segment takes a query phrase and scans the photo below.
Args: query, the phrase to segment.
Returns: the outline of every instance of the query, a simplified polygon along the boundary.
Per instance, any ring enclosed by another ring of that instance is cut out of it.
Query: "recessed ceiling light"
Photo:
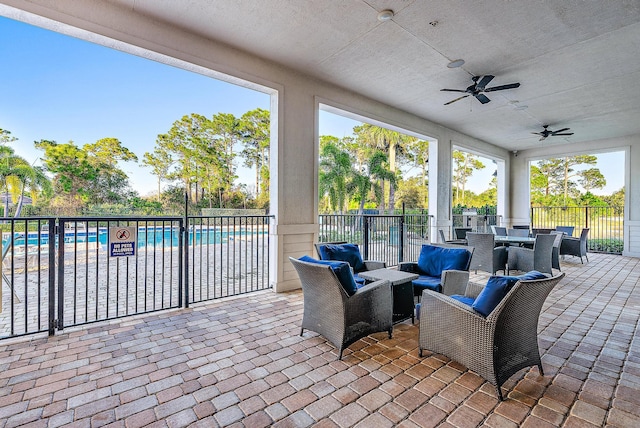
[[[394,13],[392,10],[386,9],[388,10],[384,10],[378,13],[377,18],[379,21],[383,22],[388,21],[392,19],[394,15]]]
[[[466,62],[462,59],[457,59],[448,63],[447,66],[449,68],[457,68],[462,66]]]

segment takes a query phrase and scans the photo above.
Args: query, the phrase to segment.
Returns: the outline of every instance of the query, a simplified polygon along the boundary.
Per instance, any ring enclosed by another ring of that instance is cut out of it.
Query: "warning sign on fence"
[[[109,255],[112,257],[135,256],[136,245],[137,241],[137,231],[136,227],[126,227],[118,226],[109,228]]]

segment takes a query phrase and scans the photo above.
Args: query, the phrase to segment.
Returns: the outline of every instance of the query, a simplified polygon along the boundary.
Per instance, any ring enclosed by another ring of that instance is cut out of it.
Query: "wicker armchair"
[[[340,360],[344,349],[361,338],[375,332],[387,332],[390,339],[392,335],[392,306],[393,300],[391,287],[389,281],[376,281],[359,288],[351,297],[347,294],[330,266],[302,261],[289,257],[300,278],[303,292],[304,308],[300,336],[307,329],[317,332],[338,348]]]
[[[590,228],[584,228],[581,233],[580,238],[566,237],[562,240],[562,243],[560,249],[560,255],[570,255],[580,257],[581,264],[583,262],[582,257],[584,256],[588,263],[587,248],[587,238]]]
[[[537,340],[537,328],[539,315],[544,301],[555,285],[564,277],[564,272],[555,277],[544,279],[517,282],[495,308],[486,318],[476,312],[469,306],[448,296],[427,290],[423,294],[420,317],[419,346],[421,357],[424,350],[444,355],[464,365],[488,381],[496,387],[498,398],[503,401],[501,385],[522,368],[537,365],[541,375],[544,375]],[[475,298],[482,288],[470,282],[465,295]]]
[[[435,277],[424,271],[419,266],[419,262],[403,262],[398,265],[398,270],[413,273],[420,275],[420,279],[412,281],[414,289],[414,295],[420,297],[424,288],[427,287],[435,290],[439,290],[446,295],[459,294],[463,293],[469,280],[469,264],[474,252],[474,247],[452,244],[434,244],[429,245],[423,244],[420,255],[421,258],[429,247],[449,248],[456,251],[461,250],[465,250],[465,254],[464,259],[458,259],[461,263],[454,269],[437,270]],[[426,286],[422,283],[426,280],[431,283],[430,286]],[[445,253],[442,255],[448,259],[451,256]]]
[[[553,245],[557,235],[545,234],[539,234],[536,237],[533,249],[521,247],[509,247],[507,264],[509,270],[517,270],[525,272],[536,270],[543,273],[552,274],[553,262]]]
[[[466,234],[468,245],[474,248],[473,256],[472,256],[469,269],[476,271],[481,270],[493,274],[500,269],[506,274],[507,252],[507,248],[503,246],[495,247],[495,236],[491,233],[472,233],[470,232]]]

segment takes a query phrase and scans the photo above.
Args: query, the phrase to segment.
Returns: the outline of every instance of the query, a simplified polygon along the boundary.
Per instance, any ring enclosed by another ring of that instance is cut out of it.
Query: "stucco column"
[[[509,194],[509,207],[505,221],[506,226],[510,227],[515,224],[521,225],[530,224],[530,171],[529,158],[517,153],[510,156],[510,165],[508,177],[510,177]]]
[[[271,184],[271,206],[270,213],[275,216],[270,238],[270,282],[276,292],[281,292],[300,288],[299,278],[287,257],[299,257],[304,254],[313,255],[313,244],[317,239],[318,228],[317,217],[317,182],[318,178],[317,163],[317,112],[315,98],[297,82],[287,82],[286,86],[277,95],[272,97],[272,127],[270,176]]]
[[[431,242],[438,242],[438,230],[444,230],[445,237],[449,238],[452,224],[451,207],[451,197],[452,187],[451,178],[452,174],[451,169],[452,161],[452,143],[450,139],[443,138],[429,144],[429,213],[432,218],[430,229],[430,238]]]

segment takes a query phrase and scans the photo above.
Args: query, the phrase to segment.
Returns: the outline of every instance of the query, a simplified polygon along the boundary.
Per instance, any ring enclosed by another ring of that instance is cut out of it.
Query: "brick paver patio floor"
[[[418,326],[405,322],[395,326],[392,340],[383,333],[367,337],[349,347],[341,362],[333,346],[312,331],[299,336],[302,307],[301,292],[278,294],[263,292],[189,308],[67,330],[54,335],[0,341],[0,427],[136,427],[227,426],[418,427],[442,426],[539,427],[640,426],[640,334],[637,327],[640,313],[640,259],[590,253],[590,262],[583,265],[571,256],[561,264],[567,275],[545,302],[539,326],[545,376],[540,377],[537,368],[522,370],[505,384],[506,401],[498,402],[494,387],[458,363],[438,354],[418,358],[417,343]],[[481,282],[487,277],[473,276]]]

